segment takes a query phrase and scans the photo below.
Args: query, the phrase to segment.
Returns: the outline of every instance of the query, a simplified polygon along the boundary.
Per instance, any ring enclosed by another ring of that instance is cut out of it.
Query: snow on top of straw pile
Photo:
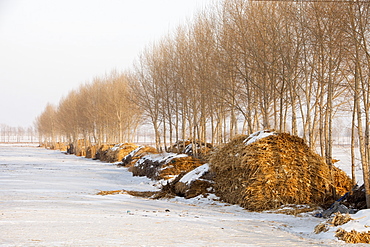
[[[184,184],[189,184],[203,176],[207,171],[208,173],[209,168],[209,164],[207,163],[205,164],[200,166],[189,172],[181,178],[179,182],[186,183]]]
[[[147,155],[141,158],[136,162],[135,167],[137,167],[148,161],[153,163],[157,162],[163,164],[168,164],[172,159],[177,158],[187,157],[189,155],[184,154],[168,153],[159,153],[157,154],[153,154]]]
[[[120,161],[132,151],[136,149],[138,146],[134,144],[130,143],[120,143],[115,145],[108,150],[107,149],[106,157],[105,161],[111,162],[115,162]]]
[[[200,160],[186,154],[164,153],[158,154],[151,154],[140,158],[135,164],[132,168],[133,176],[146,176],[149,178],[157,180],[166,179],[172,179],[179,175],[180,173],[184,172],[188,172],[205,163]]]
[[[137,148],[130,152],[127,156],[131,156],[132,157],[133,156],[145,146],[138,146]]]
[[[272,131],[266,130],[263,130],[256,132],[250,135],[245,139],[244,143],[247,145],[249,145],[259,140],[267,137],[272,135],[276,135],[277,133]]]
[[[140,159],[150,154],[153,155],[158,153],[156,149],[154,147],[148,146],[139,146],[123,158],[121,163],[119,164],[120,166],[131,167],[135,165],[137,161],[142,160]],[[149,156],[147,157],[152,157],[150,156]]]
[[[116,151],[120,149],[123,144],[124,143],[118,143],[120,144],[115,144],[114,147],[110,148],[112,151]]]

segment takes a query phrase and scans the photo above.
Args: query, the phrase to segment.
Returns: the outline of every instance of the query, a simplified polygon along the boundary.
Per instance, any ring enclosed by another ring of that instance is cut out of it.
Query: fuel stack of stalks
[[[190,156],[195,156],[202,159],[208,159],[213,149],[213,145],[211,144],[196,140],[197,141],[187,140],[180,140],[168,148],[167,149],[168,152],[179,153],[187,154]]]
[[[132,151],[127,155],[123,158],[120,164],[118,164],[118,166],[122,166],[130,168],[134,166],[138,160],[142,158],[147,155],[154,154],[158,154],[158,152],[156,148],[149,146],[139,146],[139,147]]]
[[[180,174],[189,172],[195,168],[204,164],[201,160],[184,154],[166,153],[160,154],[147,155],[138,160],[135,164],[131,169],[134,176],[145,176],[151,179],[156,180],[166,180],[177,177]]]
[[[40,145],[40,147],[44,147],[48,148],[52,150],[59,150],[63,152],[67,151],[68,144],[63,142],[57,142],[53,143],[45,143]]]
[[[86,148],[86,155],[85,157],[112,163],[115,162],[120,161],[133,150],[138,147],[137,146],[137,145],[129,143],[121,143],[117,144],[103,144],[99,146],[97,145],[91,145]]]
[[[339,197],[351,189],[351,180],[343,171],[332,165],[327,165],[322,157],[312,151],[301,138],[285,133],[280,133],[264,131],[250,136],[242,135],[235,138],[230,142],[222,146],[213,155],[210,160],[211,168],[215,175],[214,179],[216,195],[223,201],[233,204],[238,204],[249,210],[258,211],[275,209],[287,204],[306,205],[322,205],[328,203],[338,198],[333,198],[333,189]],[[258,138],[259,134],[264,138]]]
[[[97,145],[91,145],[87,147],[86,152],[86,156],[84,157],[92,159],[96,159],[97,147]]]
[[[138,146],[134,144],[130,143],[121,143],[115,145],[109,149],[106,152],[103,160],[101,159],[103,161],[106,161],[111,163],[115,162],[120,161],[131,152],[137,148]]]
[[[68,144],[66,152],[69,154],[74,154],[77,156],[86,156],[86,151],[88,146],[91,146],[91,144],[89,140],[82,139],[78,139],[77,141]]]
[[[96,151],[95,158],[96,160],[100,160],[102,161],[107,160],[107,156],[106,158],[107,153],[110,148],[114,147],[114,145],[112,144],[103,144],[99,146]]]

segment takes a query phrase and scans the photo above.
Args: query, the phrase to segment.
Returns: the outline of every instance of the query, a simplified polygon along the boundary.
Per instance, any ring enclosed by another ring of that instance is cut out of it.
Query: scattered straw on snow
[[[348,243],[370,243],[370,209],[366,209],[360,211],[355,214],[350,215],[348,214],[344,214],[336,213],[333,218],[321,223],[315,227],[314,232],[317,234],[335,234],[335,237]]]
[[[370,209],[364,209],[366,210],[361,210],[352,216],[353,220],[350,221],[342,226],[341,228],[347,231],[350,231],[355,229],[359,232],[366,232],[370,230]]]
[[[335,236],[339,239],[344,241],[347,243],[370,243],[370,209],[365,209],[367,210],[362,210],[353,215],[352,216],[353,219],[348,222],[340,227],[336,232]]]

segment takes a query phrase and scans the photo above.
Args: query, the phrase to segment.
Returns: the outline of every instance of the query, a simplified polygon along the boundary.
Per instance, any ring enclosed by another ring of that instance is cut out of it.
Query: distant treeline
[[[25,128],[23,127],[15,127],[9,126],[5,124],[0,124],[0,142],[38,142],[38,135],[36,129],[32,127]]]
[[[79,89],[71,91],[66,97],[62,98],[58,106],[48,104],[43,113],[36,119],[36,125],[41,137],[41,141],[46,142],[54,142],[58,141],[76,143],[78,139],[84,139],[89,142],[98,144],[109,143],[131,142],[135,136],[136,130],[139,126],[142,114],[139,110],[137,105],[132,99],[134,98],[130,89],[128,80],[126,76],[117,72],[113,72],[105,77],[96,78],[90,83],[81,85]]]
[[[44,111],[37,119],[37,129],[44,140],[53,141],[62,140],[73,142],[81,138],[95,143],[132,141],[141,123],[150,123],[155,134],[156,147],[161,150],[179,140],[191,139],[214,144],[224,143],[237,134],[254,132],[263,129],[272,129],[301,136],[312,149],[318,144],[322,154],[328,163],[332,163],[333,132],[335,128],[343,128],[343,119],[347,119],[350,136],[359,143],[362,162],[368,163],[370,158],[370,90],[369,86],[370,68],[370,4],[364,1],[263,1],[227,0],[202,10],[193,19],[174,30],[160,40],[148,46],[138,57],[132,68],[123,72],[114,72],[94,79],[69,93],[57,106],[47,105]]]

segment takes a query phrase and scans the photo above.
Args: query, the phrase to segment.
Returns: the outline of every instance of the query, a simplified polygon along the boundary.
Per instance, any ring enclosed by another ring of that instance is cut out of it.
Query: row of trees
[[[135,90],[138,102],[152,123],[156,134],[157,146],[165,145],[173,139],[189,138],[216,143],[224,142],[234,135],[241,132],[251,133],[257,130],[272,128],[281,131],[288,131],[302,136],[313,149],[318,142],[322,153],[331,165],[332,159],[333,127],[337,117],[348,120],[352,119],[353,136],[358,133],[363,150],[364,160],[368,160],[369,140],[369,49],[369,3],[364,1],[261,1],[230,0],[201,12],[189,25],[181,26],[175,31],[147,49],[141,56],[134,69],[132,85]]]
[[[100,144],[105,143],[116,143],[132,141],[135,136],[136,130],[139,126],[141,120],[137,105],[131,99],[127,77],[120,73],[114,71],[102,77],[95,77],[92,82],[81,85],[79,89],[71,91],[67,96],[61,99],[58,106],[48,104],[42,114],[36,120],[36,125],[40,135],[40,141],[54,143],[58,141],[64,142],[76,143],[78,139],[83,139],[87,142]]]
[[[20,126],[16,127],[13,127],[5,124],[0,124],[0,142],[37,142],[38,138],[37,131],[32,127],[25,128]]]
[[[358,138],[366,188],[370,191],[369,177],[370,147],[370,91],[369,87],[370,63],[369,43],[370,25],[370,4],[366,1],[265,1],[225,0],[198,13],[195,18],[148,47],[139,57],[132,70],[124,73],[113,73],[103,78],[98,78],[72,92],[55,107],[48,105],[37,121],[40,135],[53,140],[57,135],[72,141],[79,138],[90,139],[96,142],[107,142],[129,141],[142,120],[151,122],[155,135],[155,142],[158,149],[170,145],[175,141],[189,138],[215,144],[224,142],[238,133],[250,133],[262,129],[274,129],[302,136],[313,149],[317,143],[328,164],[332,164],[333,127],[338,119],[352,123],[353,159],[354,166],[354,140]]]

